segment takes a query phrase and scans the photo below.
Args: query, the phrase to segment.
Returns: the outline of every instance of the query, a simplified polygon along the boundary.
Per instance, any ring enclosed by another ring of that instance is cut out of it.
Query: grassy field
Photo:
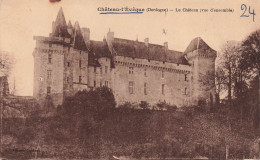
[[[172,112],[149,110],[121,109],[112,109],[101,115],[95,117],[65,116],[60,115],[46,118],[34,117],[26,119],[4,119],[3,138],[3,155],[7,158],[33,158],[37,157],[46,158],[91,158],[111,158],[113,155],[118,156],[126,156],[139,159],[142,158],[187,158],[204,157],[222,159],[226,157],[226,146],[229,146],[229,158],[253,158],[257,153],[255,132],[250,122],[242,121],[239,115],[235,114],[227,121],[225,109],[219,109],[213,112],[193,112],[189,110]]]

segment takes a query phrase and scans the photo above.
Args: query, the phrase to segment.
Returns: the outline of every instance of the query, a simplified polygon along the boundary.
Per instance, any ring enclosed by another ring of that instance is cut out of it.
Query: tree
[[[230,106],[231,106],[232,94],[232,89],[234,85],[234,81],[238,72],[238,66],[241,58],[240,45],[238,42],[232,41],[228,41],[222,46],[221,51],[221,53],[219,57],[219,66],[221,69],[222,70],[220,74],[222,74],[223,78],[223,81],[225,78],[227,88],[228,90],[228,101]],[[224,72],[224,76],[223,74]]]
[[[242,64],[244,65],[240,66],[250,71],[254,73],[254,74],[258,74],[259,83],[258,88],[258,109],[260,112],[260,30],[257,30],[252,33],[243,41],[242,46],[242,52],[243,50],[242,57]],[[260,123],[258,124],[260,125]],[[260,126],[258,127],[260,128]]]
[[[12,71],[14,63],[15,63],[14,57],[9,53],[7,52],[0,51],[0,77],[2,73],[3,76],[9,76],[11,71]]]

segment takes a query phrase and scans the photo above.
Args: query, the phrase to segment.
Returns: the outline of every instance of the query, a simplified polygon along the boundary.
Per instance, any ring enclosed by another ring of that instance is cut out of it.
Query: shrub
[[[149,107],[149,103],[145,101],[141,101],[139,105],[142,109],[148,109]]]
[[[159,101],[156,105],[160,110],[162,110],[166,109],[168,111],[172,111],[172,112],[177,110],[177,106],[175,105],[171,105],[167,103],[164,101],[163,102]]]

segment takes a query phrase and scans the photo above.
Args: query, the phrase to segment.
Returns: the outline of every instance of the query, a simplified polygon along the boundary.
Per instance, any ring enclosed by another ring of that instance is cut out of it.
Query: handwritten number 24
[[[241,10],[244,11],[240,17],[249,17],[251,13],[253,16],[253,23],[254,21],[254,16],[256,15],[253,8],[253,12],[252,13],[249,5],[249,10],[248,11],[249,15],[245,14],[247,10],[247,6],[244,4],[241,5]]]

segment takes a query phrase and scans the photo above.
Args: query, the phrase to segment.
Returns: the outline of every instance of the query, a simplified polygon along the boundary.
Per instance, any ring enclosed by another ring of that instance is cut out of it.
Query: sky
[[[225,42],[230,40],[241,41],[244,39],[253,31],[260,28],[260,0],[159,0],[161,1],[153,0],[101,0],[97,1],[93,0],[62,0],[59,2],[51,3],[46,0],[42,1],[30,0],[0,0],[0,51],[5,51],[11,54],[15,57],[16,61],[13,72],[9,79],[11,91],[15,78],[16,94],[20,95],[31,96],[33,91],[33,58],[32,54],[35,47],[35,42],[32,36],[48,36],[51,31],[52,23],[56,18],[58,12],[61,6],[63,9],[66,21],[71,20],[73,26],[77,20],[81,27],[86,27],[90,28],[90,39],[95,40],[102,40],[107,33],[109,29],[115,33],[115,37],[133,40],[143,41],[147,37],[149,37],[149,43],[162,44],[167,41],[170,49],[180,51],[184,51],[194,37],[201,37],[209,46],[218,51]],[[145,12],[142,14],[124,14],[118,15],[99,14],[98,7],[122,8],[126,6],[130,8],[166,8],[175,10],[177,8],[209,9],[213,8],[218,9],[222,9],[229,8],[234,9],[234,13],[214,13],[210,12],[206,13],[174,12]],[[248,14],[249,8],[251,13],[255,11],[254,22],[252,14],[248,17],[240,17],[243,12],[241,8],[242,3],[247,6],[247,10],[244,14]],[[167,32],[163,35],[163,28]]]

